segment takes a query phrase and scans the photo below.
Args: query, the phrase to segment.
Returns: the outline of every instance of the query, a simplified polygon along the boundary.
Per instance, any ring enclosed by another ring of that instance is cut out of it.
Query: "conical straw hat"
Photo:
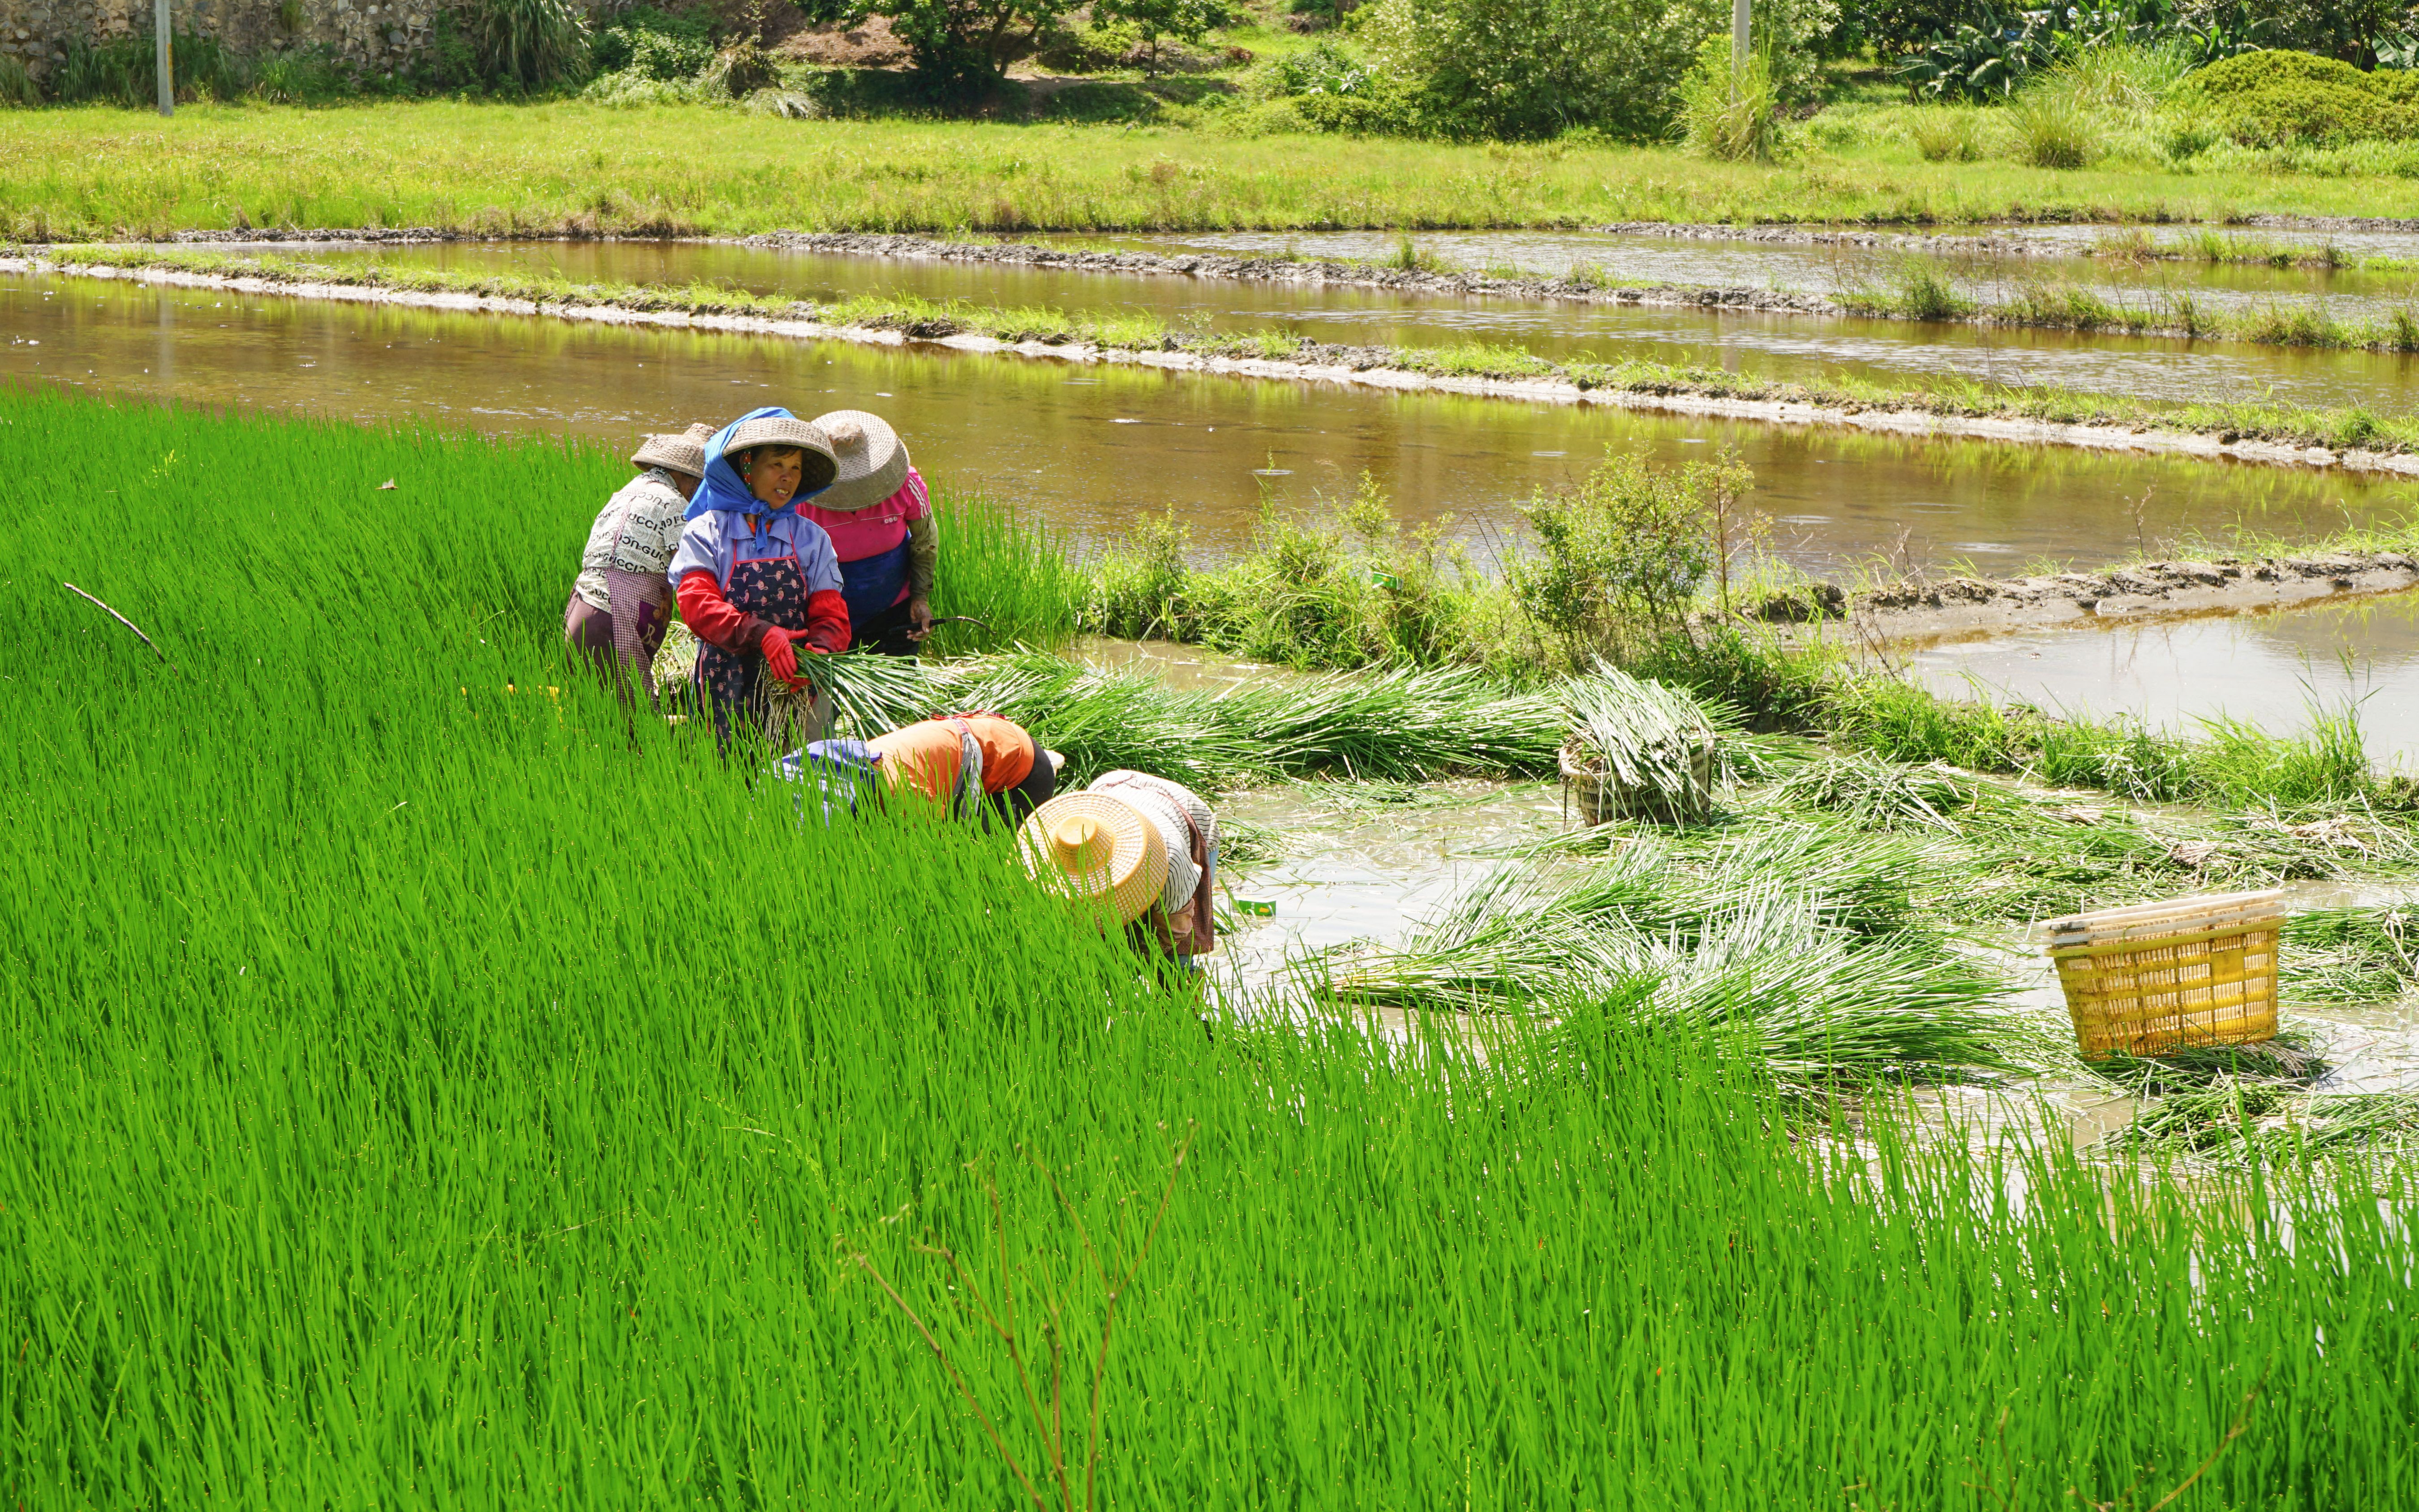
[[[828,441],[817,426],[792,416],[763,416],[739,424],[722,451],[725,457],[763,445],[802,450],[802,475],[796,497],[800,501],[827,487],[838,467]]]
[[[840,410],[820,415],[813,423],[831,445],[838,465],[834,483],[813,501],[818,508],[852,513],[869,508],[890,497],[904,484],[910,464],[908,453],[892,426],[879,417],[865,411]]]
[[[1132,807],[1105,795],[1081,792],[1055,796],[1040,806],[1020,827],[1020,846],[1029,873],[1045,886],[1071,897],[1096,899],[1109,905],[1121,923],[1135,920],[1163,897],[1168,865],[1164,843],[1156,826]]]
[[[649,435],[630,459],[632,466],[641,468],[662,468],[701,480],[706,461],[702,444],[714,435],[713,428],[702,424],[692,424],[685,435]]]

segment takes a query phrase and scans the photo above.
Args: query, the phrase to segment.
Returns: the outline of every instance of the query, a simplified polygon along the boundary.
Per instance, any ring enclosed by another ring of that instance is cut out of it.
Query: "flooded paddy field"
[[[2130,717],[2168,733],[2189,733],[2209,718],[2234,718],[2272,732],[2306,728],[2315,708],[2355,707],[2373,759],[2407,772],[2419,773],[2419,594],[2403,593],[2259,613],[2147,614],[2096,617],[2057,629],[1942,640],[1908,649],[1903,660],[1909,675],[1946,698],[1982,696],[2097,717]]]
[[[1776,519],[1774,549],[1815,574],[1894,573],[1966,560],[1996,572],[2036,559],[2091,562],[2129,553],[2147,540],[2222,533],[2238,525],[2279,535],[2313,535],[2407,513],[2411,486],[2364,474],[1706,421],[1436,393],[1403,393],[948,351],[597,325],[41,277],[0,278],[0,378],[210,405],[610,439],[716,418],[762,403],[877,409],[898,422],[925,471],[945,488],[979,488],[1092,541],[1121,532],[1139,513],[1171,510],[1210,554],[1246,542],[1268,498],[1295,508],[1347,496],[1365,470],[1412,524],[1445,519],[1487,565],[1532,492],[1572,485],[1611,447],[1679,461],[1733,445],[1758,475],[1757,503]]]
[[[1380,289],[1068,270],[1016,264],[833,255],[720,243],[591,242],[443,242],[312,247],[310,256],[331,262],[532,274],[613,282],[721,285],[761,294],[827,300],[875,292],[1002,306],[1136,314],[1217,332],[1274,330],[1334,344],[1434,347],[1471,342],[1516,344],[1552,360],[1656,361],[1810,382],[1845,373],[1881,382],[1944,374],[2011,385],[2043,385],[2180,400],[2266,393],[2278,403],[2407,408],[2419,391],[2419,359],[2406,354],[2350,352],[1806,315],[1399,293]],[[1748,245],[1726,249],[1649,239],[1515,233],[1438,234],[1433,250],[1448,263],[1560,277],[1575,264],[1602,267],[1609,277],[1823,293],[1889,282],[1895,263],[1867,252]],[[2361,275],[2364,292],[2319,295],[2251,287],[2278,270],[2156,264],[2145,278],[2209,275],[2244,285],[2199,289],[2202,298],[2227,305],[2324,297],[2347,319],[2399,303],[2382,275]],[[1264,235],[1116,241],[1140,251],[1275,255],[1292,242],[1303,255],[1384,259],[1401,240],[1365,232],[1288,239]],[[1978,298],[2004,299],[2010,278],[2042,271],[2038,259],[1965,270]],[[2107,287],[2120,303],[2168,283]]]
[[[2076,890],[2040,864],[2102,841],[2089,885],[2159,892],[2326,858],[2329,843],[2184,813],[2074,815],[2068,795],[1962,788],[1958,837],[1863,832],[1828,779],[1785,795],[1782,737],[1723,737],[1764,766],[1727,796],[1767,839],[1740,853],[1709,823],[1555,858],[1540,878],[1610,877],[1656,932],[1624,939],[1674,968],[1471,1046],[1428,1011],[1387,1024],[1246,1020],[1027,876],[1005,835],[899,806],[817,820],[699,725],[654,718],[562,662],[564,581],[619,458],[520,421],[502,439],[103,402],[35,378],[0,386],[0,451],[32,507],[7,516],[28,644],[0,706],[0,789],[17,842],[0,896],[0,1203],[7,1475],[34,1504],[202,1505],[248,1483],[306,1504],[1018,1504],[1024,1470],[1097,1422],[1098,1457],[1066,1456],[1102,1504],[1478,1506],[2033,1507],[2190,1491],[2172,1506],[2403,1505],[2414,1482],[2411,1175],[2391,1160],[2119,1167],[2038,1141],[1932,1139],[1841,1070],[1989,1049],[1980,954],[1901,904],[1918,884],[1963,885],[1936,850],[1988,842],[2002,860],[1966,914],[2019,927]],[[1224,726],[1175,697],[1089,696],[1079,670],[1029,725],[1098,766],[1258,762],[1259,786],[1225,781],[1239,891],[1265,884],[1277,930],[1346,885],[1315,940],[1414,943],[1438,908],[1521,861],[1490,842],[1554,838],[1551,788],[1446,778],[1481,748],[1407,739],[1444,684],[1390,704],[1233,699]],[[286,375],[374,380],[380,343],[262,325],[206,352],[269,347]],[[1402,786],[1273,787],[1323,752],[1425,752]],[[1539,700],[1467,687],[1464,708],[1523,721],[1518,772],[1549,771],[1567,721]],[[451,414],[510,353],[468,345],[398,415]],[[1136,646],[1203,695],[1261,672]],[[1565,964],[1513,909],[1505,922],[1540,978]],[[1937,775],[1894,764],[1880,782],[1949,804]],[[150,654],[64,581],[138,619],[164,648]],[[1829,1033],[1841,995],[1876,1041]],[[1858,1101],[1849,1141],[1819,1093]]]

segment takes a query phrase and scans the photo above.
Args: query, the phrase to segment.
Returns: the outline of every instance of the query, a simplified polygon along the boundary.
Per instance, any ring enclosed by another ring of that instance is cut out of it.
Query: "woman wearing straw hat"
[[[937,533],[925,484],[894,429],[879,417],[863,411],[838,409],[813,421],[830,442],[838,465],[835,482],[799,513],[825,529],[840,563],[855,647],[911,657],[932,627],[931,602],[938,554]]]
[[[575,656],[588,659],[609,677],[619,669],[632,674],[652,702],[655,693],[652,666],[673,613],[673,594],[665,577],[685,525],[685,510],[704,471],[703,441],[712,434],[710,426],[695,424],[685,435],[650,435],[630,459],[640,473],[610,497],[593,522],[565,610],[564,636]],[[615,677],[626,697],[630,683]]]
[[[686,523],[669,572],[683,620],[702,642],[695,675],[698,687],[712,707],[718,739],[729,744],[733,712],[784,747],[763,681],[767,674],[787,688],[798,688],[796,644],[813,653],[838,653],[849,644],[848,617],[832,545],[821,528],[795,514],[794,501],[826,487],[837,471],[830,448],[817,429],[781,408],[754,409],[709,438],[702,481],[686,508]]]
[[[1212,899],[1218,846],[1216,816],[1202,798],[1180,784],[1137,772],[1119,770],[1103,775],[1084,791],[1052,797],[1027,819],[1019,835],[1026,867],[1043,884],[1074,897],[1098,901],[1142,943],[1153,944],[1184,964],[1216,947]]]

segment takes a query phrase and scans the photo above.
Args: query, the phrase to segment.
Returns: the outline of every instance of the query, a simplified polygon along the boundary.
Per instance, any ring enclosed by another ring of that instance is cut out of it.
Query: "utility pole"
[[[173,52],[171,27],[171,0],[154,0],[155,39],[155,68],[158,83],[158,109],[162,117],[174,116]],[[1737,4],[1744,6],[1747,0],[1736,0]]]
[[[1750,14],[1751,0],[1733,0],[1731,92],[1731,102],[1735,106],[1742,97],[1744,72],[1749,46]],[[158,0],[164,10],[167,0]]]

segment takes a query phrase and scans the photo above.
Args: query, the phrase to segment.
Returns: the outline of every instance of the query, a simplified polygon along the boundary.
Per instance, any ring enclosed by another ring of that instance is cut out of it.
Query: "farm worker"
[[[704,445],[712,427],[697,424],[685,434],[648,436],[630,460],[640,473],[610,497],[593,522],[565,610],[564,638],[576,656],[585,656],[610,678],[618,667],[631,673],[652,702],[655,692],[652,667],[673,613],[673,594],[666,575],[685,525],[685,511],[705,471]]]
[[[1027,872],[1056,890],[1103,904],[1139,944],[1153,946],[1185,964],[1216,948],[1212,898],[1219,844],[1216,815],[1197,794],[1177,782],[1137,772],[1121,770],[1107,773],[1080,792],[1055,796],[1037,809],[1019,832]]]
[[[863,411],[836,410],[813,421],[830,442],[839,467],[833,485],[799,511],[829,533],[840,560],[853,632],[853,648],[911,657],[932,627],[931,608],[939,546],[926,485],[894,429],[879,417]]]
[[[977,712],[921,721],[896,729],[865,743],[889,788],[917,792],[962,817],[982,805],[986,826],[994,814],[1014,825],[1052,797],[1062,756],[1045,749],[1022,727],[994,714]]]
[[[789,689],[800,688],[795,647],[828,655],[847,648],[850,625],[831,542],[820,527],[795,514],[794,501],[826,487],[837,469],[830,449],[818,429],[779,408],[752,409],[708,439],[703,480],[686,508],[686,522],[668,574],[683,620],[702,643],[694,679],[713,711],[718,740],[728,746],[734,713],[784,746],[765,682],[768,676]]]

